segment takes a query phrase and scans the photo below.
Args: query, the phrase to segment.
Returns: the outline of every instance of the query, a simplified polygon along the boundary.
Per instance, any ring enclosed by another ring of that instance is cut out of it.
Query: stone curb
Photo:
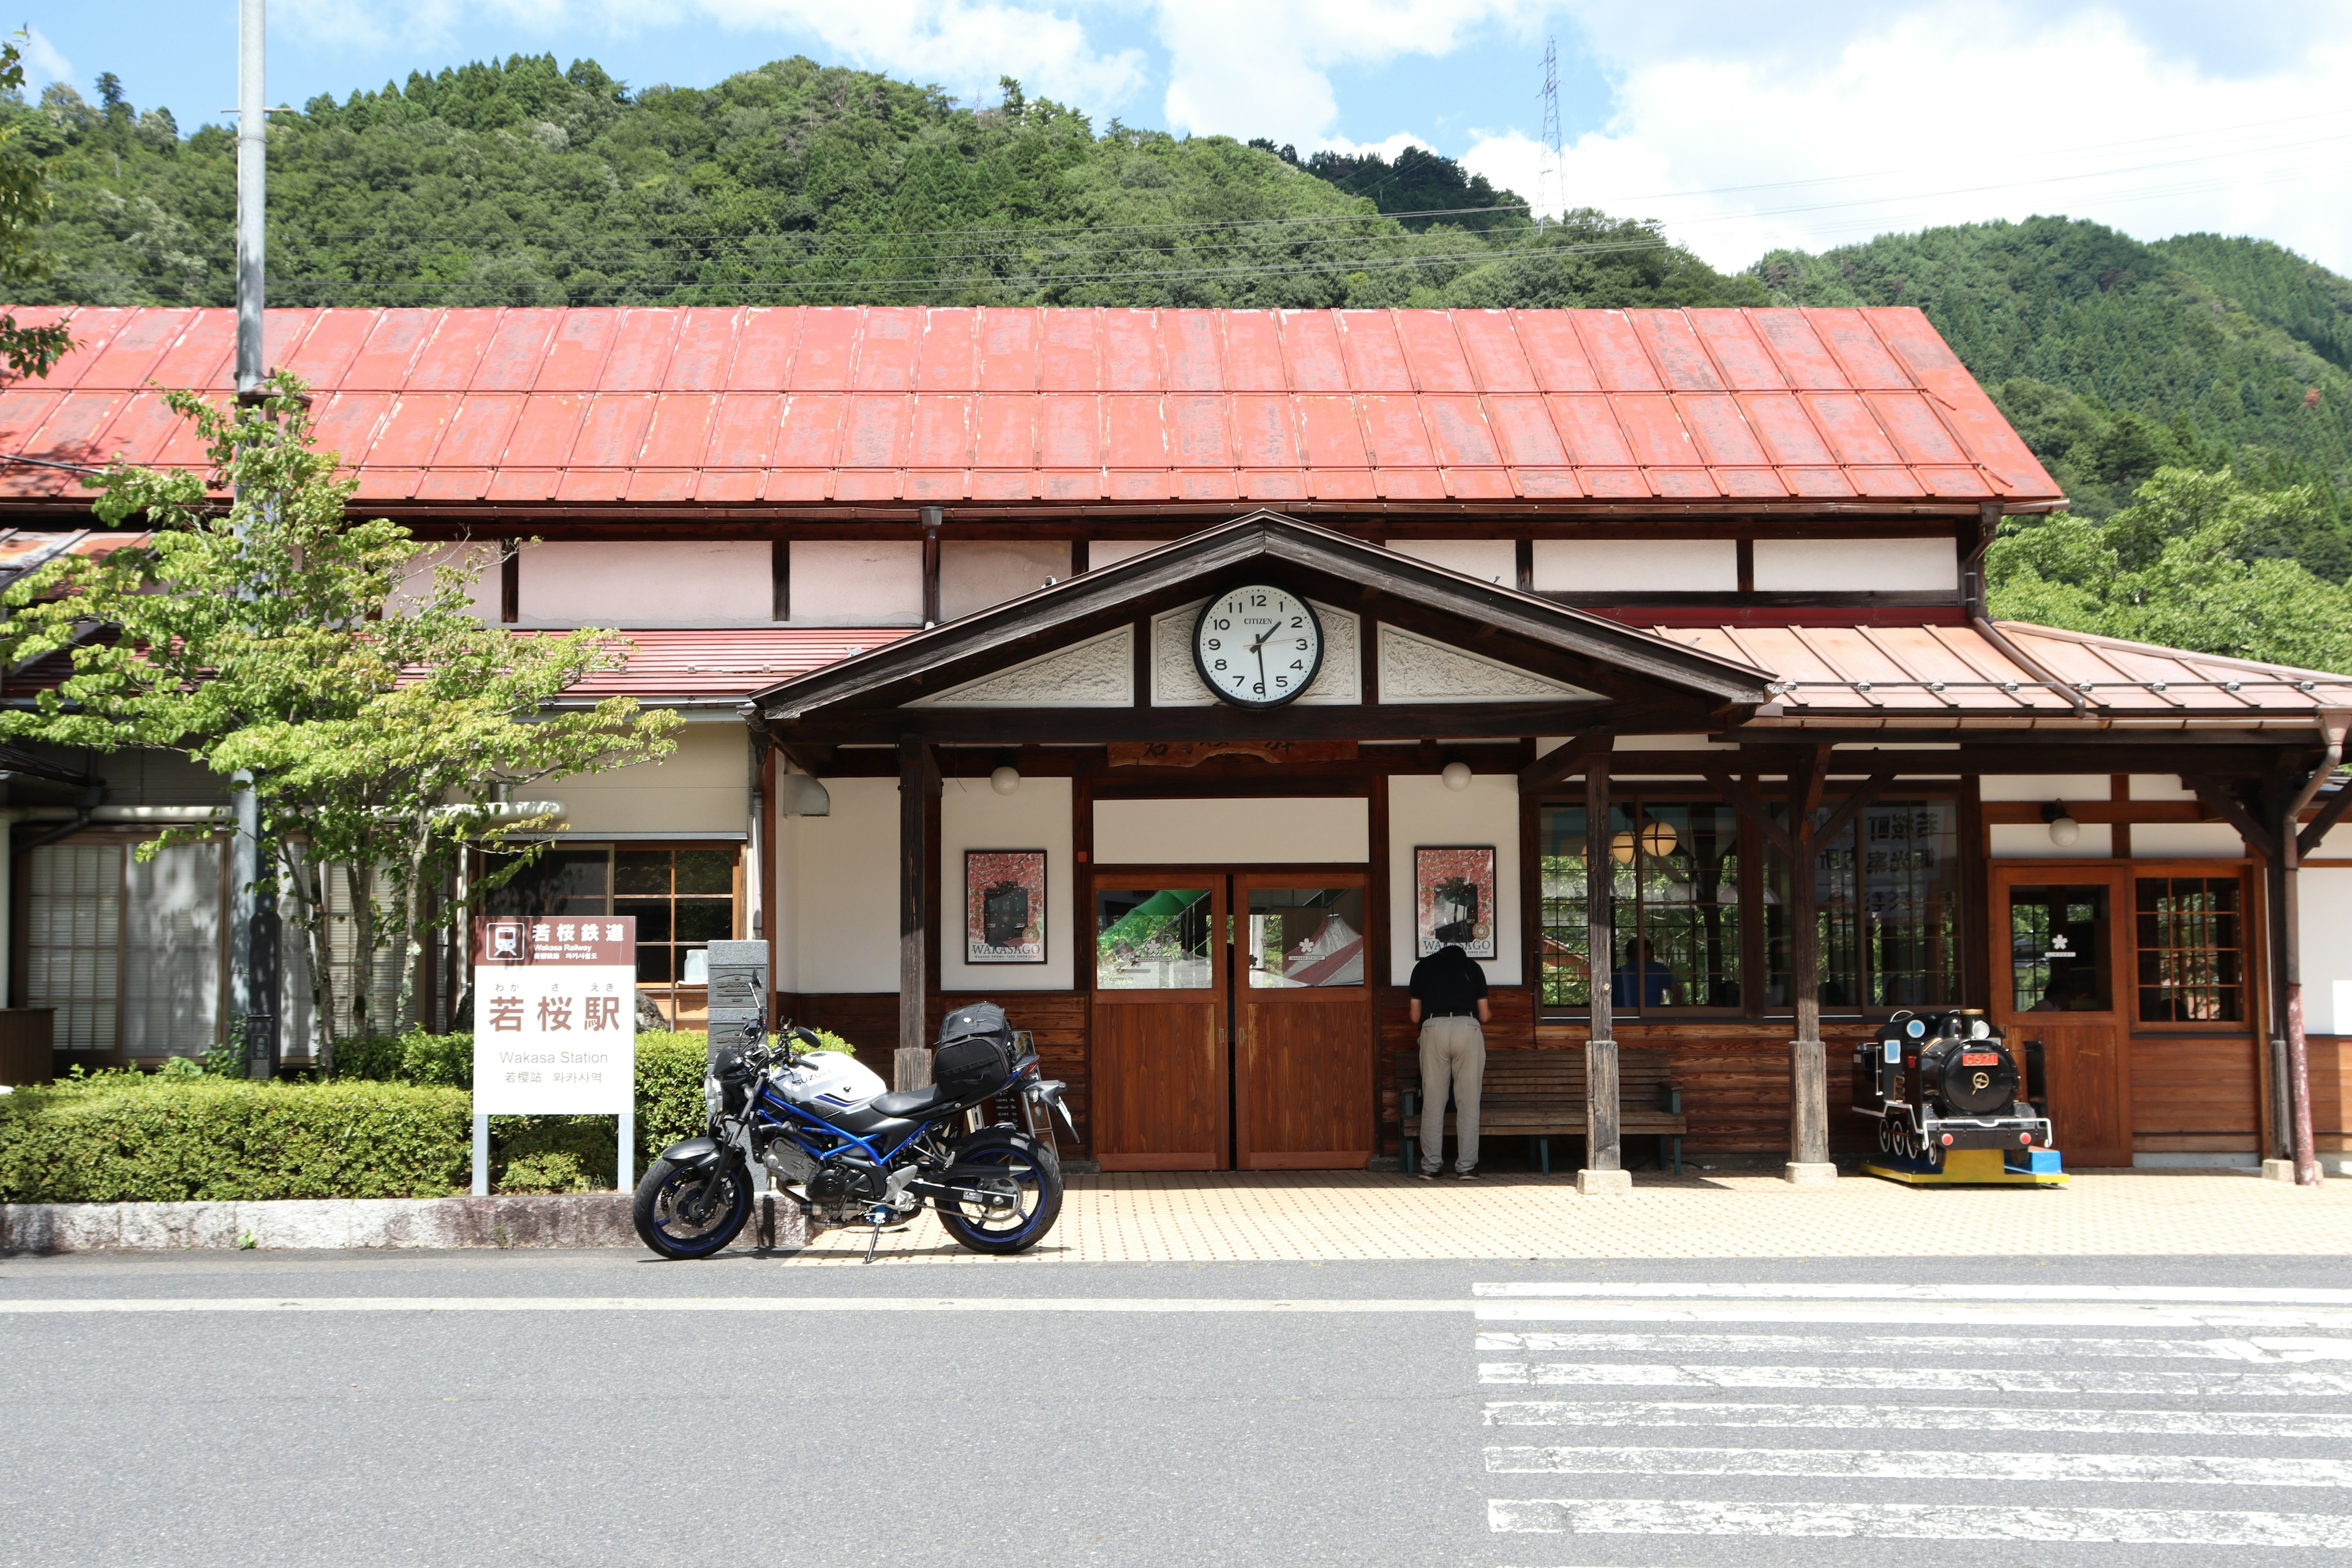
[[[0,1205],[0,1252],[50,1254],[103,1250],[431,1248],[519,1247],[644,1249],[633,1228],[628,1194],[411,1199],[26,1205]],[[806,1246],[806,1228],[795,1206],[763,1196],[736,1246],[795,1248]]]

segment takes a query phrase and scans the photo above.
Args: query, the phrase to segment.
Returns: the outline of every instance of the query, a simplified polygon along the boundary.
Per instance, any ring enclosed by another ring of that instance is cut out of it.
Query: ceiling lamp
[[[1441,777],[1447,789],[1457,793],[1468,789],[1473,780],[1472,771],[1467,763],[1457,759],[1445,763],[1441,772]]]
[[[990,776],[991,786],[997,795],[1008,796],[1016,792],[1022,781],[1022,776],[1015,766],[1005,764],[994,768]]]
[[[2062,802],[2052,802],[2043,806],[2042,816],[2048,827],[2049,837],[2053,846],[2063,848],[2074,847],[2080,837],[2080,824],[2068,812]]]
[[[1669,824],[1653,819],[1642,826],[1638,838],[1633,830],[1620,830],[1611,838],[1611,858],[1620,865],[1633,864],[1637,850],[1653,858],[1662,858],[1673,855],[1679,844],[1678,835]]]

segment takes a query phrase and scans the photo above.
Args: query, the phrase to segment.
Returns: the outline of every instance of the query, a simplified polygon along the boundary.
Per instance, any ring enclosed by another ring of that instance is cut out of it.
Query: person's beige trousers
[[[1479,1152],[1479,1106],[1486,1055],[1481,1026],[1475,1016],[1459,1016],[1424,1020],[1418,1037],[1423,1104],[1419,1159],[1423,1171],[1433,1173],[1443,1168],[1444,1131],[1449,1085],[1455,1111],[1459,1147],[1455,1169],[1465,1173],[1476,1167]]]

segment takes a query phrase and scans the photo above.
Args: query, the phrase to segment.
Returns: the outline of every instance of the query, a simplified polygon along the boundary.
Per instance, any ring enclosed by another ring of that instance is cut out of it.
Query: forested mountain
[[[272,304],[1003,303],[1239,306],[1762,303],[1757,279],[1719,274],[1641,224],[1589,212],[1538,226],[1519,209],[1465,212],[1461,222],[1385,216],[1426,191],[1433,206],[1518,209],[1518,201],[1435,157],[1322,168],[1223,137],[1179,138],[1089,120],[1006,81],[996,107],[963,107],[936,90],[793,58],[699,89],[627,91],[595,64],[520,57],[448,70],[272,118],[269,261]],[[226,304],[232,297],[234,137],[215,125],[182,138],[166,114],[138,111],[110,83],[96,106],[62,86],[5,111],[52,163],[55,300]]]

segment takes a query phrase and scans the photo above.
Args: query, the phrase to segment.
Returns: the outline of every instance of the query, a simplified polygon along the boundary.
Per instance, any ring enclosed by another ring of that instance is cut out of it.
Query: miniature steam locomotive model
[[[1885,1154],[1915,1169],[1938,1170],[1949,1150],[2000,1150],[2007,1164],[2019,1165],[2018,1155],[2052,1146],[2052,1122],[2021,1096],[2018,1068],[2005,1042],[1979,1011],[1898,1012],[1872,1039],[1857,1043],[1853,1066],[1853,1110],[1878,1121],[1878,1146]],[[2041,1163],[2028,1160],[2025,1168],[2038,1168]]]

